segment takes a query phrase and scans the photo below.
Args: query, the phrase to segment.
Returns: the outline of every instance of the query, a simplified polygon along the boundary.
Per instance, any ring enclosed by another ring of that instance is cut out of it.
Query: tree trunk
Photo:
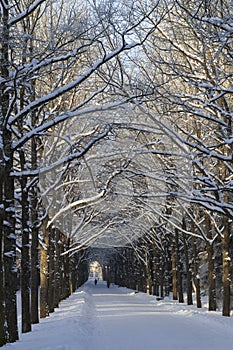
[[[178,229],[175,228],[175,233],[176,251],[176,256],[178,271],[177,269],[178,285],[178,297],[179,303],[183,303],[184,302],[183,289],[183,282],[182,275],[183,273],[182,264],[180,260],[180,248],[179,237],[179,233]]]
[[[40,261],[40,284],[41,282],[40,289],[40,317],[43,318],[47,317],[49,315],[48,294],[49,263],[48,249],[49,237],[49,233],[47,227],[47,225],[48,219],[46,219],[43,224],[43,228],[44,240],[43,244],[41,245],[40,256],[41,254]]]
[[[174,238],[175,237],[171,236],[171,245],[172,267],[172,284],[173,296],[173,300],[178,300],[178,296],[177,283],[178,285],[177,276],[177,259],[175,245]]]
[[[165,265],[165,296],[167,296],[168,298],[170,291],[170,280],[171,264],[171,260],[170,253],[168,247],[166,247]]]
[[[5,329],[4,324],[5,326],[5,321],[4,302],[4,293],[3,274],[3,263],[2,256],[3,250],[2,252],[3,242],[3,224],[4,214],[3,207],[0,207],[0,347],[3,346],[6,342],[6,338]],[[2,188],[2,182],[1,180],[3,177],[0,180],[0,198],[2,204],[3,193]],[[3,174],[3,172],[0,173]]]
[[[32,227],[31,232],[31,321],[33,325],[39,323],[39,261],[39,245],[38,212],[38,188],[36,183],[32,188],[30,204],[31,222]],[[32,170],[36,170],[38,166],[37,141],[36,137],[31,138],[31,166]],[[34,110],[31,115],[31,123],[32,127],[36,127],[36,119],[37,121],[36,111]],[[31,82],[32,88],[31,86],[32,91],[31,100],[34,101],[35,99],[35,79]],[[33,41],[31,38],[30,49],[30,57],[33,58]]]
[[[22,238],[21,261],[21,291],[22,313],[22,333],[25,333],[31,331],[31,323],[30,300],[30,270],[29,241],[29,231],[28,222],[29,218],[28,214],[29,212],[29,208],[27,194],[26,192],[25,194],[22,188]],[[24,180],[22,186],[25,189],[26,182]]]
[[[222,315],[225,316],[230,316],[230,283],[231,279],[230,268],[230,263],[231,259],[229,253],[229,242],[230,232],[229,221],[228,219],[225,215],[223,219],[224,221],[224,227],[222,241],[222,251],[223,271],[223,304]]]
[[[6,176],[4,189],[5,201],[5,214],[4,237],[4,261],[5,299],[6,321],[7,326],[8,342],[15,342],[18,338],[17,313],[16,301],[17,279],[16,254],[16,247],[15,224],[15,218],[14,195],[14,181],[10,173],[12,169],[12,162],[13,156],[9,149],[7,153],[6,151],[6,156],[10,159],[6,167]],[[8,141],[6,136],[5,141],[9,147],[10,140],[9,136]]]
[[[11,342],[18,340],[17,314],[16,301],[17,276],[16,257],[15,217],[14,190],[14,180],[10,174],[13,167],[13,153],[12,146],[11,131],[6,128],[1,130],[1,147],[4,151],[1,155],[1,170],[4,170],[3,187],[1,186],[3,200],[1,204],[4,210],[4,223],[3,228],[4,242],[3,259],[5,283],[4,289],[5,305],[5,320],[6,340],[3,334],[2,344],[6,341]],[[1,24],[2,22],[0,37],[0,69],[1,76],[7,83],[9,76],[9,27],[8,23],[9,17],[9,11],[8,0],[6,0],[4,5],[1,9]],[[9,90],[3,82],[1,85],[0,117],[1,127],[6,123],[6,118],[8,114],[8,109],[10,101]],[[3,315],[1,315],[1,319],[3,319]]]
[[[207,242],[208,265],[208,280],[209,288],[208,286],[209,302],[209,311],[216,311],[216,293],[215,276],[214,255],[214,251],[212,239],[211,228],[209,215],[207,213],[205,214],[206,232],[208,238],[211,241]]]
[[[153,250],[153,271],[154,289],[154,295],[159,296],[159,268],[158,253],[156,245],[154,243]]]
[[[187,290],[187,304],[189,305],[193,305],[192,290],[192,275],[191,268],[189,260],[189,256],[187,238],[184,232],[183,234],[183,240],[184,250],[185,260],[186,272]],[[186,223],[184,217],[183,219],[182,227],[185,231],[186,229]]]
[[[22,216],[21,220],[22,224],[22,237],[21,260],[21,296],[22,318],[22,333],[31,332],[31,323],[30,300],[30,256],[29,251],[30,247],[29,236],[29,212],[28,191],[26,190],[27,182],[27,178],[23,177],[21,180],[21,194],[22,198],[21,200],[22,212]],[[24,170],[25,166],[25,160],[24,155],[22,150],[20,153],[21,169]]]
[[[52,227],[49,231],[49,242],[48,246],[49,258],[49,270],[48,289],[48,297],[49,313],[54,312],[54,297],[55,291],[54,293],[55,283],[55,276],[54,269],[55,265],[54,261],[55,257],[55,247],[54,243],[55,239],[55,229],[53,228]]]
[[[145,260],[146,264],[145,268],[146,272],[146,292],[147,294],[151,294],[151,288],[152,284],[151,281],[150,264],[150,259],[148,250],[146,250],[145,255]]]
[[[62,273],[61,254],[61,247],[62,243],[60,235],[61,235],[59,229],[56,228],[55,231],[55,255],[54,274],[54,280],[55,284],[54,289],[54,307],[58,307],[61,299],[61,289]]]
[[[164,298],[164,259],[161,255],[160,262],[160,295],[158,295],[162,298]]]
[[[209,293],[208,291],[209,297],[209,311],[216,311],[216,295],[215,276],[214,255],[214,253],[213,244],[209,244],[207,245],[208,261],[208,278],[209,288],[208,286]]]
[[[71,293],[70,286],[70,267],[69,254],[66,254],[64,257],[64,289],[64,293],[63,298],[65,298],[69,297]],[[69,248],[69,238],[67,241],[66,250],[70,249]]]
[[[201,298],[200,279],[198,272],[198,256],[197,251],[196,238],[194,237],[192,237],[192,243],[193,257],[193,261],[194,279],[194,283],[195,287],[196,297],[197,308],[201,308],[202,307]],[[193,230],[192,232],[194,232],[194,227]]]
[[[39,301],[38,303],[39,297],[39,256],[38,252],[39,250],[38,227],[38,220],[37,209],[38,211],[37,204],[38,204],[37,197],[37,192],[35,186],[32,191],[31,205],[31,220],[32,224],[31,237],[31,320],[32,324],[39,323]]]

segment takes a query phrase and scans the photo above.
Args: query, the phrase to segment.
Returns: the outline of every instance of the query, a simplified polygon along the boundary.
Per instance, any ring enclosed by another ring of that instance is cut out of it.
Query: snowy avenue
[[[11,350],[233,350],[233,0],[0,0],[0,348]]]
[[[22,335],[21,340],[13,344],[4,345],[3,350],[182,350],[212,350],[231,349],[233,344],[232,319],[221,317],[220,313],[207,312],[205,307],[198,311],[195,306],[182,305],[167,298],[158,302],[155,297],[113,285],[108,289],[105,281],[99,281],[95,287],[93,280],[89,280],[84,286],[80,288],[68,299],[62,302],[60,307],[49,317],[43,320],[39,325],[35,325],[31,333]]]

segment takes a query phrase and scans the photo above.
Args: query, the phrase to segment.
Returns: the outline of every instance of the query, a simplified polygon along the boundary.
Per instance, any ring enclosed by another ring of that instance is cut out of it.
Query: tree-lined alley
[[[187,303],[192,304],[192,292],[196,292],[197,307],[201,307],[201,294],[209,294],[209,310],[221,309],[224,316],[230,316],[232,287],[232,219],[233,215],[232,192],[232,34],[233,22],[231,1],[142,0],[138,1],[112,0],[103,1],[1,0],[0,5],[0,207],[0,345],[18,340],[16,290],[22,288],[22,333],[29,332],[32,324],[49,315],[63,298],[67,297],[88,278],[89,261],[95,259],[101,262],[105,280],[162,297],[173,291],[173,299],[183,302],[183,293],[187,292]],[[40,290],[40,316],[38,302]]]

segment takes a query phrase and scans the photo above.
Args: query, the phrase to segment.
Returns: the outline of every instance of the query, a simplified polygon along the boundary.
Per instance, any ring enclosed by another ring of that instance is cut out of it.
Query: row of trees
[[[187,278],[186,287],[191,301],[191,282],[195,286],[200,306],[200,288],[209,288],[209,310],[216,309],[216,284],[222,293],[223,315],[230,316],[230,293],[232,269],[232,90],[232,1],[175,1],[158,0],[126,1],[122,0],[94,1],[11,1],[0,1],[1,43],[0,48],[1,90],[0,111],[0,250],[0,333],[1,345],[18,340],[16,297],[17,255],[21,260],[22,332],[30,331],[32,323],[38,322],[38,270],[40,266],[41,317],[46,317],[70,290],[75,288],[78,272],[78,285],[87,278],[86,248],[93,246],[105,248],[122,247],[121,258],[115,256],[109,270],[116,270],[115,261],[120,261],[114,278],[121,284],[130,275],[130,286],[150,291],[156,294],[160,283],[160,294],[167,293],[172,284],[174,298],[182,299],[182,270]],[[136,270],[130,272],[134,260]],[[60,296],[54,295],[60,289]]]
[[[157,29],[139,51],[140,61],[131,56],[130,58],[137,75],[138,88],[146,89],[152,93],[137,109],[137,118],[130,122],[131,146],[130,163],[121,175],[128,179],[134,189],[130,195],[134,200],[129,203],[138,215],[133,216],[127,224],[134,236],[129,246],[142,253],[136,256],[144,262],[139,274],[144,276],[141,289],[146,290],[148,270],[146,262],[156,260],[159,253],[159,271],[166,280],[167,292],[169,283],[173,281],[173,294],[175,298],[183,283],[177,284],[184,269],[187,280],[186,285],[190,304],[193,285],[198,293],[198,305],[200,305],[200,288],[209,290],[209,310],[215,310],[217,305],[222,307],[223,316],[229,316],[231,311],[232,261],[232,64],[231,26],[232,22],[232,6],[230,2],[210,1],[175,1],[170,3],[170,11],[166,13],[165,20],[158,24]],[[133,263],[130,253],[123,254],[122,270],[117,272],[118,283],[130,285],[130,276],[137,280],[138,272],[132,270]],[[150,278],[156,283],[156,279],[151,272]],[[123,283],[118,275],[123,275]],[[115,191],[119,196],[123,192]],[[179,294],[182,301],[182,289]],[[110,269],[115,269],[114,262]],[[127,229],[124,225],[125,237]],[[134,145],[137,139],[138,146]],[[141,187],[135,184],[140,182]]]
[[[136,95],[126,96],[118,94],[119,89],[114,88],[109,84],[119,67],[118,56],[142,44],[155,27],[147,20],[159,3],[152,4],[146,11],[138,8],[136,14],[126,21],[131,9],[131,3],[120,8],[113,19],[112,15],[116,9],[116,2],[110,2],[105,6],[92,2],[40,0],[12,1],[0,1],[0,68],[1,72],[0,85],[1,96],[0,107],[0,234],[1,246],[0,257],[0,345],[18,340],[16,297],[17,281],[17,256],[21,262],[22,332],[31,331],[31,323],[38,322],[38,271],[40,267],[40,307],[41,317],[47,316],[61,298],[67,296],[71,280],[74,290],[78,272],[78,284],[86,279],[85,255],[81,249],[91,241],[84,229],[96,214],[84,208],[104,196],[113,174],[108,177],[103,188],[96,187],[93,196],[89,194],[84,198],[80,190],[80,177],[89,167],[84,155],[94,148],[100,140],[106,137],[111,131],[111,121],[93,119],[94,113],[101,111],[113,111],[130,101]],[[147,29],[142,36],[134,35],[136,28],[140,29],[146,22]],[[82,228],[86,233],[85,240],[78,235]],[[53,294],[60,289],[60,295]]]

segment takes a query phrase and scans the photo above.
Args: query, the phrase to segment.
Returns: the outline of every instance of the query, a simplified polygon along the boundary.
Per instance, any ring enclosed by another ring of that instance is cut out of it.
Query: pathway
[[[41,320],[40,324],[33,326],[33,332],[22,335],[20,341],[13,344],[8,344],[1,349],[6,350],[126,350],[211,350],[232,349],[233,339],[233,318],[224,318],[218,313],[210,313],[204,308],[199,310],[194,306],[181,305],[171,300],[157,301],[155,297],[140,293],[135,293],[130,290],[112,285],[108,289],[105,282],[101,281],[95,286],[93,281],[89,281],[68,299],[62,302],[60,307],[47,319]]]

